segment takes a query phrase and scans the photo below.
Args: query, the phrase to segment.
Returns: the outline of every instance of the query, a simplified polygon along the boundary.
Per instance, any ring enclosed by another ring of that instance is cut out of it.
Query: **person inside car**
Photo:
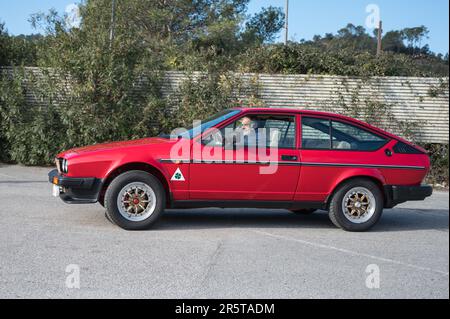
[[[237,129],[238,133],[240,131],[243,136],[248,136],[255,132],[254,128],[253,127],[253,122],[249,117],[245,117],[241,119],[240,127],[238,128]]]
[[[254,146],[256,145],[256,135],[255,124],[250,117],[244,117],[238,122],[240,122],[238,127],[236,128],[235,133],[237,139],[240,143],[239,144],[247,146],[251,145]]]

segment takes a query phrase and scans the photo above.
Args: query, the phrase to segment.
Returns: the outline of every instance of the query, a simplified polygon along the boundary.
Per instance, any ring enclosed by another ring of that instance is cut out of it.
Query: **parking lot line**
[[[306,245],[312,246],[318,248],[336,251],[339,252],[355,256],[364,257],[380,261],[399,265],[423,271],[436,273],[445,276],[449,276],[449,272],[439,270],[420,266],[395,260],[388,258],[381,257],[349,250],[329,245],[321,244],[308,241],[300,239],[279,235],[273,234],[265,231],[259,230],[252,230],[253,232],[270,237],[280,239],[296,242]]]

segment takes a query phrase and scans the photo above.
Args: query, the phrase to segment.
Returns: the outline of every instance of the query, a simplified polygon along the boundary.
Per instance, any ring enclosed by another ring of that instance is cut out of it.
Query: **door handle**
[[[292,155],[282,155],[281,158],[282,161],[296,161],[298,160],[298,156]]]

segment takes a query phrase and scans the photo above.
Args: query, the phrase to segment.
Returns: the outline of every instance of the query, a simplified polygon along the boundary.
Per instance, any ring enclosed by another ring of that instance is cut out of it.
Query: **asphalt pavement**
[[[136,232],[125,231],[110,223],[105,217],[103,208],[99,205],[68,205],[51,196],[51,186],[47,181],[48,168],[13,166],[0,163],[0,298],[260,298],[449,298],[449,192],[437,192],[425,201],[406,203],[385,212],[379,224],[367,233],[351,233],[335,228],[324,211],[307,216],[296,215],[286,210],[224,209],[167,210],[156,229]]]

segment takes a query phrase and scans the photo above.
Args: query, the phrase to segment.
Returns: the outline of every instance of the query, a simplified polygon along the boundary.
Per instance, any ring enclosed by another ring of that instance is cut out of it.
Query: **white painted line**
[[[300,243],[306,245],[314,247],[319,248],[336,251],[350,255],[368,258],[380,261],[399,265],[411,268],[418,270],[437,273],[445,276],[449,276],[449,272],[446,272],[430,268],[407,263],[387,258],[380,257],[368,254],[353,251],[332,246],[328,245],[311,242],[304,240],[278,235],[263,231],[257,230],[251,230],[254,232],[271,237]]]

